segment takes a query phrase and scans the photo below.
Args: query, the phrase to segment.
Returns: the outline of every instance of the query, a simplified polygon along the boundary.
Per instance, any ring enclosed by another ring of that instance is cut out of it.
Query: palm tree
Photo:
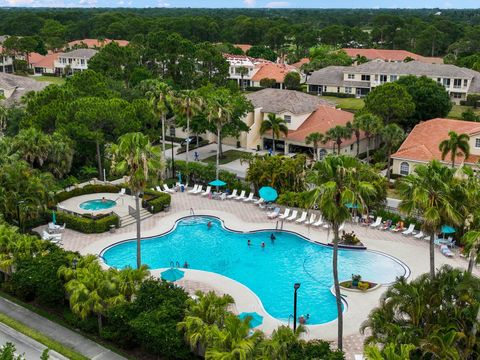
[[[361,133],[360,124],[357,118],[355,117],[354,116],[353,122],[348,122],[346,125],[347,127],[351,129],[352,134],[354,134],[356,141],[356,155],[357,159],[359,157],[360,147],[360,137]]]
[[[131,301],[133,295],[137,293],[144,279],[148,277],[150,273],[147,265],[143,265],[138,269],[132,269],[131,267],[127,267],[123,269],[118,272],[119,284],[119,292],[124,296],[127,301]]]
[[[469,256],[468,273],[472,273],[474,265],[480,259],[479,255],[480,247],[480,230],[471,230],[464,234],[463,240],[465,244],[465,249],[469,252]]]
[[[7,124],[7,110],[5,106],[0,105],[0,137],[1,139],[4,135],[4,131],[6,130]]]
[[[381,118],[375,115],[368,113],[364,113],[355,119],[358,123],[357,127],[358,126],[360,130],[364,131],[366,137],[368,142],[367,145],[367,162],[371,161],[369,153],[371,142],[371,138],[375,136],[380,132],[383,125]]]
[[[410,360],[410,354],[415,348],[415,346],[411,344],[401,344],[399,349],[397,350],[396,344],[389,343],[381,350],[376,346],[370,345],[365,347],[364,353],[369,360]]]
[[[260,129],[260,134],[263,135],[268,131],[272,131],[273,145],[272,149],[275,154],[275,138],[280,138],[280,133],[282,133],[286,136],[288,136],[288,128],[285,119],[278,117],[275,114],[271,113],[267,117],[267,118],[262,121]]]
[[[329,155],[321,162],[316,163],[314,170],[309,173],[307,180],[316,187],[310,192],[311,199],[310,206],[317,204],[325,220],[330,224],[333,231],[333,272],[335,293],[337,306],[338,326],[338,338],[337,343],[340,350],[342,350],[343,344],[343,313],[338,274],[338,254],[339,228],[342,223],[351,218],[350,212],[346,205],[347,203],[358,204],[358,209],[360,212],[367,211],[369,203],[378,195],[374,185],[375,179],[380,177],[371,168],[361,163],[358,159],[346,155],[337,156]]]
[[[162,156],[156,147],[152,146],[150,142],[146,136],[140,133],[127,133],[119,138],[119,143],[111,146],[112,160],[112,170],[121,174],[128,173],[128,184],[135,197],[136,209],[137,245],[137,269],[141,269],[141,255],[140,212],[140,195],[144,190],[151,178],[155,179],[164,167],[162,160]]]
[[[260,351],[263,359],[269,359],[288,360],[288,356],[290,349],[299,343],[301,334],[302,334],[306,331],[304,326],[301,325],[297,327],[295,333],[290,327],[286,326],[281,326],[274,330],[270,339],[264,341],[261,345]]]
[[[305,143],[308,145],[313,144],[314,154],[314,159],[318,161],[318,144],[324,141],[325,137],[325,135],[321,133],[317,132],[313,132],[315,133],[310,133],[305,139]]]
[[[352,133],[350,129],[349,128],[345,126],[337,125],[327,131],[326,135],[329,140],[333,141],[334,145],[334,151],[335,149],[335,143],[337,146],[337,154],[340,155],[341,145],[343,143],[343,139],[347,139],[351,138]]]
[[[241,77],[241,87],[242,91],[245,91],[244,76],[247,75],[248,75],[248,68],[244,67],[245,66],[241,66],[237,68],[236,67],[236,71]]]
[[[72,164],[74,153],[73,143],[69,137],[59,132],[54,132],[50,137],[52,146],[51,147],[46,160],[47,162],[47,169],[57,178],[62,178],[70,172]]]
[[[386,175],[389,182],[390,180],[391,170],[390,166],[392,149],[397,147],[403,141],[405,134],[402,128],[401,128],[396,124],[392,123],[385,126],[380,132],[382,138],[385,143],[385,145],[387,152],[387,171]]]
[[[430,274],[433,279],[435,275],[434,245],[435,235],[439,233],[442,225],[446,223],[456,225],[461,223],[461,216],[455,204],[453,193],[453,184],[457,181],[454,177],[454,171],[442,165],[437,161],[434,160],[426,165],[419,165],[415,167],[414,173],[406,176],[398,184],[397,189],[399,190],[402,200],[399,206],[400,210],[411,215],[420,215],[422,218],[422,231],[430,236]]]
[[[52,146],[50,137],[45,134],[41,131],[32,127],[30,128],[21,130],[14,138],[13,145],[14,150],[20,154],[21,158],[28,162],[33,167],[41,167],[47,159]]]
[[[439,145],[439,149],[442,154],[442,160],[444,160],[448,153],[450,153],[451,161],[451,167],[454,168],[456,156],[463,154],[464,159],[467,159],[470,154],[470,150],[469,141],[470,137],[466,134],[458,134],[454,131],[450,131],[448,134],[449,138],[442,141]]]

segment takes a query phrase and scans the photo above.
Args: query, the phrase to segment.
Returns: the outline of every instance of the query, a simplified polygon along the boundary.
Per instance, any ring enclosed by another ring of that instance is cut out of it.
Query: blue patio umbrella
[[[224,186],[227,184],[223,181],[218,179],[215,180],[210,182],[209,185],[214,186],[221,187],[219,186]]]
[[[441,233],[446,234],[452,234],[456,232],[456,229],[451,226],[447,225],[442,225],[441,229]]]
[[[55,224],[56,224],[56,215],[55,211],[52,211],[52,223]]]
[[[249,325],[250,328],[254,328],[257,327],[263,323],[263,316],[260,315],[256,312],[244,312],[240,314],[239,313],[238,317],[243,320],[244,319],[247,317],[251,317]]]
[[[260,189],[259,192],[260,197],[264,199],[264,201],[269,202],[275,201],[278,197],[278,193],[277,192],[274,188],[266,186]]]
[[[184,277],[184,271],[174,268],[171,268],[167,270],[162,272],[161,274],[161,278],[167,281],[174,282]]]
[[[346,203],[345,206],[350,209],[358,209],[359,205],[357,204],[350,203]]]

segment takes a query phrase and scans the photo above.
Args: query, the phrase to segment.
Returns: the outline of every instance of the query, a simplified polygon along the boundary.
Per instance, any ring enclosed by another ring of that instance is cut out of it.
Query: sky
[[[0,7],[135,7],[139,8],[148,7],[193,7],[216,8],[227,7],[232,8],[480,8],[480,0],[359,0],[341,0],[337,1],[319,0],[288,0],[284,1],[256,0],[0,0]]]

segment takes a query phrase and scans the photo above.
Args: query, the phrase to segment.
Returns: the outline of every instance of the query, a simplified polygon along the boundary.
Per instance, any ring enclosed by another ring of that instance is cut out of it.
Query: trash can
[[[116,227],[116,226],[112,224],[111,226],[110,224],[110,228],[109,232],[111,233],[115,233]]]
[[[184,184],[181,184],[180,187],[182,194],[185,190],[185,188]]]

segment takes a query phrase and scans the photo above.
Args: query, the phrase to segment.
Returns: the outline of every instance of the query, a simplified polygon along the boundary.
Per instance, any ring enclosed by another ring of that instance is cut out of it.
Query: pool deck
[[[182,217],[191,215],[191,208],[196,215],[210,215],[218,217],[223,220],[226,227],[235,230],[246,231],[264,229],[275,229],[276,220],[270,220],[265,216],[265,211],[252,204],[241,201],[229,200],[224,201],[207,199],[197,195],[189,195],[185,193],[174,193],[172,197],[172,204],[169,212],[160,213],[142,221],[142,237],[154,236],[171,230],[177,220]],[[407,265],[413,277],[429,271],[429,261],[428,242],[399,234],[372,229],[353,224],[346,224],[346,231],[354,231],[368,249],[378,251],[394,257]],[[192,294],[196,289],[204,291],[212,290],[220,294],[227,293],[233,296],[235,300],[234,312],[255,311],[264,316],[264,322],[259,328],[269,334],[282,322],[272,317],[266,312],[257,296],[245,286],[229,278],[213,273],[189,269],[177,284],[186,288]],[[348,305],[344,315],[344,346],[348,359],[353,358],[353,354],[362,353],[363,336],[359,334],[359,328],[372,309],[377,306],[385,286],[371,292],[363,293],[344,292]],[[106,233],[100,234],[83,234],[67,229],[63,237],[64,248],[86,254],[99,254],[107,247],[120,241],[135,238],[135,224],[117,230],[115,234]],[[330,231],[284,222],[284,230],[293,231],[310,239],[322,243],[327,243],[333,238]],[[319,338],[336,341],[337,326],[336,320],[325,324],[308,326],[306,338]],[[436,249],[436,267],[446,264],[456,267],[466,268],[467,260],[457,255],[453,258],[446,258]],[[475,267],[474,273],[480,277],[479,267]],[[158,275],[161,270],[152,270],[152,275]],[[78,203],[86,200],[79,197],[70,200],[78,199]]]

